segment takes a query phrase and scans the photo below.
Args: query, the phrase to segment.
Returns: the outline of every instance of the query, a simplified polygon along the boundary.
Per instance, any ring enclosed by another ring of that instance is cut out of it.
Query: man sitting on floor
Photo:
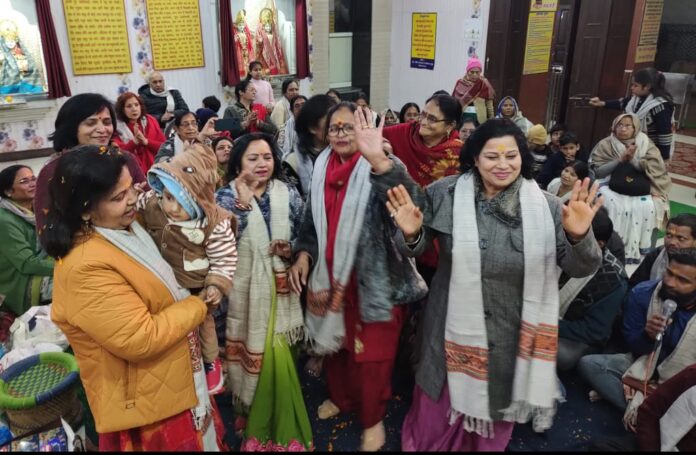
[[[592,223],[592,228],[595,238],[603,253],[602,264],[596,274],[583,278],[572,278],[565,281],[566,275],[561,276],[562,287],[559,294],[561,319],[559,325],[557,367],[560,371],[572,370],[583,355],[600,352],[610,336],[613,322],[619,311],[628,289],[627,278],[623,265],[612,253],[606,245],[613,233],[613,224],[606,211],[599,210]]]
[[[660,279],[664,273],[668,261],[668,257],[672,251],[682,248],[692,248],[696,247],[696,215],[683,213],[671,218],[668,222],[664,238],[664,245],[657,248],[646,255],[640,265],[631,276],[629,280],[629,287],[631,288],[644,281]]]
[[[630,352],[625,354],[598,355],[588,355],[581,358],[578,364],[579,373],[594,388],[596,394],[622,409],[626,408],[624,423],[630,430],[635,428],[636,410],[652,387],[647,381],[662,383],[696,362],[696,308],[696,248],[672,251],[662,281],[646,281],[632,289],[624,308],[623,323],[623,334]],[[662,315],[663,302],[668,299],[675,301],[677,306],[669,321]]]

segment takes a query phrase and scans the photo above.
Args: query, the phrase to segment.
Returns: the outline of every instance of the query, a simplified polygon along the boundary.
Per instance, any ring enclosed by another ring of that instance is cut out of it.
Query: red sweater
[[[157,121],[153,116],[146,114],[146,122],[137,122],[148,142],[148,145],[136,144],[134,140],[126,142],[117,134],[114,135],[114,143],[123,150],[131,152],[135,157],[143,172],[146,173],[154,162],[154,159],[160,147],[165,141],[165,137]],[[131,121],[126,124],[133,135],[135,123]],[[141,123],[145,123],[144,130]]]
[[[696,365],[692,365],[662,384],[658,386],[656,390],[648,396],[638,410],[636,439],[638,443],[639,450],[659,452],[661,448],[660,419],[668,410],[673,403],[684,392],[696,385]],[[680,451],[696,451],[696,427],[694,427],[681,439],[677,446]]]

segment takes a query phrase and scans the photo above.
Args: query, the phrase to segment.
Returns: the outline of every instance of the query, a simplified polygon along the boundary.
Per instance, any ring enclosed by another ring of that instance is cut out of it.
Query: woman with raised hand
[[[371,183],[373,167],[363,157],[364,147],[376,147],[381,157],[390,162],[383,150],[382,125],[374,129],[370,112],[368,126],[354,103],[343,102],[330,110],[327,116],[327,133],[329,145],[316,160],[301,231],[294,245],[295,262],[289,273],[291,288],[299,295],[307,286],[307,305],[305,316],[308,337],[315,353],[326,356],[324,362],[329,398],[320,405],[317,412],[320,419],[327,419],[341,412],[357,412],[363,429],[361,451],[377,451],[385,442],[386,435],[383,422],[387,403],[391,396],[391,377],[404,315],[404,304],[421,299],[426,294],[426,287],[411,261],[398,254],[393,243],[394,226],[383,208],[387,192],[377,192]],[[361,142],[359,131],[370,131],[373,142]]]
[[[597,270],[602,255],[590,230],[593,217],[602,202],[596,199],[597,186],[590,188],[588,179],[575,185],[569,204],[565,206],[554,196],[542,192],[531,178],[532,158],[527,148],[526,139],[517,126],[507,119],[492,119],[482,125],[469,137],[460,157],[462,173],[441,179],[423,190],[399,167],[392,164],[379,153],[379,137],[371,141],[372,147],[360,147],[373,169],[373,184],[377,191],[388,194],[387,210],[401,231],[397,236],[399,251],[408,256],[419,255],[435,237],[441,245],[438,267],[434,276],[423,319],[420,355],[412,404],[402,429],[402,449],[412,451],[504,450],[510,439],[514,423],[532,421],[537,432],[551,427],[560,393],[555,372],[559,306],[558,287],[558,266],[572,277],[587,276]]]

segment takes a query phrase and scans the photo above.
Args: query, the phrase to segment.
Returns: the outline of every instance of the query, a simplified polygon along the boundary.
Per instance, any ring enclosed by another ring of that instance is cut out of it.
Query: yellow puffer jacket
[[[150,271],[98,234],[93,234],[84,243],[80,243],[55,267],[52,314],[52,319],[66,335],[73,349],[80,368],[80,374],[95,421],[97,431],[101,433],[135,428],[156,422],[191,408],[197,404],[193,380],[192,365],[186,335],[204,321],[207,309],[201,298],[193,296],[176,303],[165,285]]]

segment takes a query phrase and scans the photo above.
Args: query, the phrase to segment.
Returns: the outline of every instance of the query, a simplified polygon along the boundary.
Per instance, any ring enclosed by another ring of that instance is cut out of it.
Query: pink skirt
[[[411,407],[404,421],[402,429],[402,450],[415,452],[448,451],[504,451],[510,440],[514,426],[513,422],[494,422],[494,438],[485,438],[475,433],[466,431],[463,426],[462,421],[463,417],[459,417],[451,426],[449,422],[450,399],[448,387],[445,382],[440,399],[436,402],[429,398],[418,385],[415,385]]]

